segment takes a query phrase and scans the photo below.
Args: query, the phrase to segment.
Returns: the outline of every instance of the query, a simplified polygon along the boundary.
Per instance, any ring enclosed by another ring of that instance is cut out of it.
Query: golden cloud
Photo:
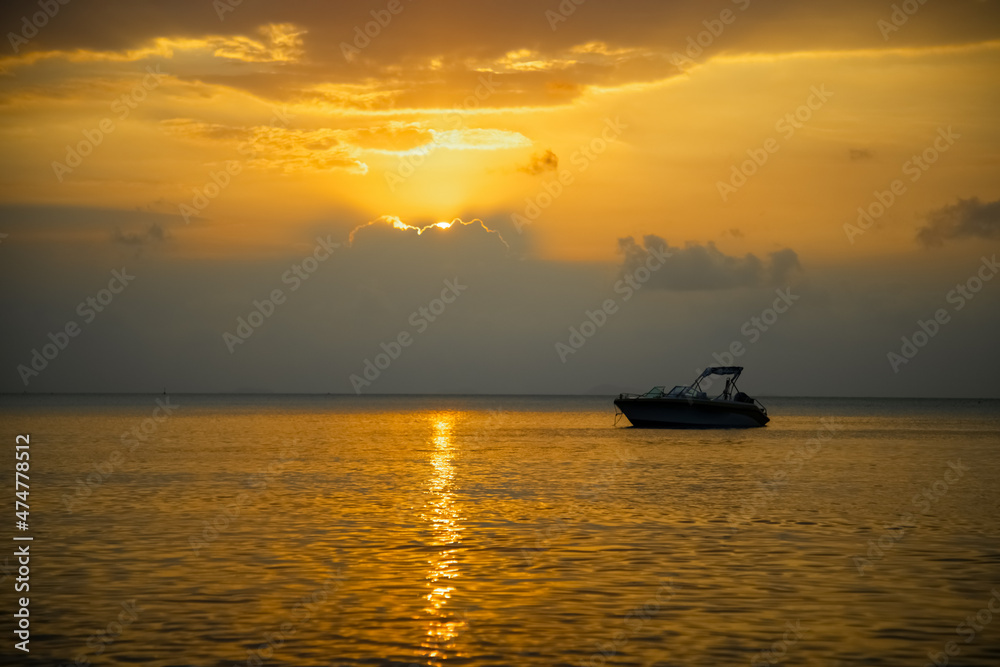
[[[360,158],[361,148],[346,141],[352,135],[351,131],[325,128],[310,130],[291,129],[274,126],[233,127],[220,124],[204,123],[189,119],[172,119],[161,123],[161,127],[169,134],[191,141],[227,142],[235,145],[235,150],[248,158],[247,163],[255,167],[277,169],[285,173],[335,170],[358,174],[366,174],[369,168]]]
[[[301,36],[307,31],[289,23],[263,25],[256,31],[263,39],[256,39],[241,35],[226,36],[212,35],[196,38],[158,37],[138,48],[119,51],[98,51],[86,49],[35,51],[0,59],[0,72],[6,72],[14,68],[27,67],[46,60],[60,60],[76,63],[117,63],[134,62],[156,57],[171,59],[179,52],[208,54],[215,58],[253,63],[285,63],[296,62],[303,54]]]

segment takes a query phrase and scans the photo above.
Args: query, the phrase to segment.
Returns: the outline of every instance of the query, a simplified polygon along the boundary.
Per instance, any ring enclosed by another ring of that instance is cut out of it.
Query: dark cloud
[[[194,242],[188,227],[170,227],[173,251],[123,258],[121,244],[109,244],[105,225],[103,235],[79,240],[56,255],[49,244],[25,245],[0,264],[0,280],[12,288],[0,295],[0,309],[19,324],[0,331],[0,390],[19,391],[25,389],[15,368],[69,320],[81,321],[75,305],[107,285],[112,270],[124,270],[137,277],[29,387],[29,391],[150,391],[165,386],[174,391],[265,389],[352,392],[349,375],[363,372],[365,362],[405,332],[415,341],[371,387],[371,392],[519,392],[561,367],[552,345],[564,325],[593,302],[593,294],[611,288],[602,269],[514,258],[498,235],[474,222],[439,229],[433,220],[409,220],[416,229],[399,229],[383,222],[358,229],[352,246],[346,244],[349,218],[333,216],[307,234],[255,256],[191,256]],[[222,336],[278,289],[288,299],[231,355]],[[454,284],[460,295],[441,313],[430,305]],[[58,222],[68,217],[66,211],[52,210],[38,212]],[[340,245],[313,262],[320,239],[324,248]],[[142,226],[121,222],[124,238],[135,241],[127,232]],[[421,316],[421,307],[434,311]]]
[[[761,259],[729,256],[710,245],[672,248],[659,236],[623,241],[622,248],[633,266],[653,249],[672,252],[668,263],[628,299],[616,287],[618,265],[522,260],[482,226],[473,224],[417,232],[376,223],[357,232],[354,246],[346,246],[347,233],[365,219],[354,212],[332,212],[306,233],[268,248],[268,253],[209,255],[197,252],[197,233],[162,216],[105,209],[2,207],[0,217],[17,222],[2,245],[0,309],[13,325],[0,330],[0,390],[13,392],[218,391],[353,392],[349,378],[407,332],[413,339],[365,393],[580,393],[602,384],[634,390],[691,380],[693,369],[717,363],[713,356],[741,340],[749,350],[738,362],[754,369],[747,390],[762,395],[851,395],[861,383],[871,395],[994,395],[1000,357],[990,354],[1000,317],[996,293],[986,290],[911,364],[895,375],[886,363],[887,349],[915,329],[915,316],[944,305],[941,287],[953,281],[954,268],[915,264],[910,257],[862,259],[846,268],[810,267],[809,284],[793,283],[794,308],[752,343],[744,325],[774,304],[775,291],[768,283],[788,276],[798,261],[789,249]],[[108,242],[108,229],[150,230],[154,221],[170,231],[172,251],[123,259],[125,246]],[[26,389],[16,369],[72,319],[83,330]],[[287,297],[232,355],[222,338],[277,288]],[[137,277],[93,322],[85,323],[75,308],[104,287],[115,269]],[[617,309],[565,364],[555,349],[611,298]],[[289,282],[289,269],[312,256],[317,239],[341,243],[305,280]],[[431,320],[419,313],[448,289],[446,281],[461,285],[461,295]],[[83,219],[91,234],[45,243],[41,232],[77,228]],[[691,273],[702,284],[750,285],[750,289],[691,289]],[[676,284],[688,278],[686,289],[649,289],[663,274]],[[40,234],[34,243],[24,242],[27,222]],[[434,220],[405,220],[421,229]]]
[[[520,167],[519,170],[530,175],[539,175],[548,171],[554,171],[558,169],[559,157],[550,149],[543,152],[535,153],[527,164]]]
[[[786,248],[769,254],[770,261],[768,265],[770,273],[770,280],[772,285],[778,285],[787,284],[791,279],[795,272],[801,271],[801,266],[797,254],[794,250]]]
[[[553,27],[545,11],[560,12],[560,1],[511,0],[504,3],[470,3],[459,0],[430,0],[418,3],[403,2],[403,9],[356,59],[378,60],[401,52],[446,54],[443,49],[471,55],[505,52],[545,41],[561,46],[599,40],[614,44],[678,44],[679,51],[687,37],[706,29],[702,22],[717,19],[721,7],[733,8],[738,18],[723,34],[729,42],[758,41],[758,45],[776,41],[776,49],[826,48],[853,39],[856,43],[884,47],[885,39],[875,27],[876,20],[887,19],[892,8],[860,0],[846,0],[835,5],[781,0],[765,3],[742,0],[713,7],[695,1],[665,3],[658,0],[626,0],[614,3],[584,3]],[[257,27],[266,23],[292,23],[307,27],[307,52],[328,54],[342,63],[346,62],[339,46],[373,18],[369,11],[382,9],[386,3],[332,3],[321,0],[303,0],[293,3],[241,3],[221,14],[206,0],[105,0],[100,3],[62,5],[59,12],[35,38],[43,48],[80,48],[125,49],[154,37],[166,35],[189,36],[240,33],[254,36]],[[919,10],[924,24],[935,29],[916,30],[910,26],[892,35],[892,46],[914,42],[953,43],[958,35],[981,40],[996,36],[1000,9],[990,2],[926,3]],[[22,18],[38,11],[37,0],[15,0],[3,3],[0,16],[7,30],[16,29]],[[871,25],[872,31],[857,30],[859,24]]]
[[[654,288],[679,291],[696,290],[721,290],[742,287],[780,286],[787,285],[795,272],[801,270],[797,254],[792,249],[784,249],[770,254],[766,261],[750,253],[742,257],[725,255],[712,241],[704,245],[691,243],[682,248],[673,248],[661,237],[654,235],[646,235],[641,246],[631,236],[619,240],[619,249],[625,256],[622,268],[623,273],[630,273],[646,263],[651,253],[659,253],[668,257],[660,268],[653,272],[649,284]]]
[[[916,239],[926,246],[942,246],[945,241],[967,238],[990,239],[1000,238],[1000,200],[983,203],[977,197],[967,199],[959,199],[956,204],[945,206],[930,213],[927,217],[927,224],[918,230]]]
[[[872,151],[865,149],[849,149],[849,156],[852,161],[858,161],[871,159],[873,155]]]
[[[85,49],[120,52],[147,46],[160,37],[199,39],[214,36],[245,45],[248,38],[291,57],[297,50],[260,32],[264,25],[287,25],[299,28],[303,58],[272,63],[227,61],[224,67],[193,69],[175,56],[164,69],[181,78],[229,85],[278,100],[316,96],[316,84],[361,84],[382,80],[392,82],[376,91],[386,98],[363,96],[366,104],[400,108],[411,103],[458,104],[476,88],[482,72],[494,72],[501,84],[490,105],[561,104],[590,85],[612,85],[653,80],[679,74],[670,55],[684,52],[719,16],[720,9],[695,2],[666,3],[655,0],[632,0],[616,3],[584,3],[553,27],[545,12],[559,13],[560,3],[515,0],[505,3],[471,3],[454,0],[405,2],[400,13],[349,61],[341,46],[352,42],[383,6],[305,0],[294,3],[242,3],[220,17],[212,3],[205,0],[106,0],[100,3],[68,3],[19,51],[19,55],[33,51]],[[721,5],[734,11],[737,18],[692,59],[700,63],[720,53],[784,52],[887,47],[875,23],[888,18],[891,8],[861,0],[808,4],[787,0],[765,3],[742,0]],[[922,4],[919,23],[892,34],[891,48],[979,43],[1000,37],[1000,5],[990,2]],[[10,31],[18,31],[24,17],[39,12],[36,0],[2,3],[0,21]],[[529,52],[520,63],[510,63],[510,53]],[[351,98],[344,105],[355,106],[359,100]],[[445,65],[431,68],[432,59]]]
[[[124,232],[120,226],[116,226],[112,233],[112,238],[115,243],[135,247],[140,247],[152,242],[161,242],[167,239],[168,235],[165,229],[158,223],[153,223],[147,230]]]
[[[104,250],[116,246],[137,246],[152,242],[159,242],[172,238],[169,229],[182,222],[175,203],[169,204],[164,201],[158,201],[142,209],[126,210],[98,207],[15,204],[0,204],[0,219],[4,219],[4,227],[23,243],[53,244],[56,239],[61,240],[54,245],[88,243],[100,244]],[[109,229],[112,245],[108,246]]]

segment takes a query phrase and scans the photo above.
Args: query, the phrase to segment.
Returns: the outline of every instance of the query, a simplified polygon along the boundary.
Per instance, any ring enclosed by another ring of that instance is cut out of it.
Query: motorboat
[[[616,425],[623,414],[633,426],[649,428],[739,428],[765,426],[769,420],[766,409],[760,402],[737,389],[736,382],[744,367],[732,366],[706,368],[691,385],[676,386],[669,391],[665,391],[665,386],[658,386],[643,394],[621,394],[613,401],[616,408]],[[722,392],[711,398],[702,387],[703,381],[713,375],[725,376],[726,381]]]

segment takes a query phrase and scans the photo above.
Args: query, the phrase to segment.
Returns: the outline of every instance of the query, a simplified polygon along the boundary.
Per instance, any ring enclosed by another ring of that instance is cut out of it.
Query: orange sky
[[[283,260],[309,250],[319,230],[346,242],[351,231],[380,218],[419,228],[439,222],[483,220],[460,234],[438,226],[395,266],[403,272],[429,260],[431,236],[451,233],[456,254],[469,254],[475,231],[497,231],[510,258],[603,278],[621,267],[629,239],[683,249],[732,276],[663,284],[667,291],[698,285],[730,285],[739,267],[759,266],[784,283],[794,269],[805,285],[842,285],[842,276],[871,276],[888,295],[906,270],[931,281],[924,304],[996,247],[998,216],[1000,9],[995,1],[928,2],[907,15],[871,2],[816,3],[721,0],[714,2],[541,3],[518,0],[498,5],[451,0],[347,3],[106,2],[65,4],[43,21],[34,2],[8,2],[0,16],[8,41],[0,57],[0,202],[7,255],[28,263],[29,250],[55,263],[67,251],[103,270],[109,245],[153,257],[182,274],[194,262],[217,262],[217,267]],[[904,323],[923,312],[917,306],[898,315]],[[741,286],[762,287],[759,276]]]
[[[236,18],[252,19],[247,7],[196,21],[182,30],[143,21],[144,31],[110,45],[58,43],[54,28],[74,20],[68,7],[20,51],[1,58],[5,164],[2,196],[9,202],[153,210],[181,216],[181,253],[204,254],[239,227],[242,245],[270,246],[294,238],[295,230],[336,209],[349,209],[359,223],[388,214],[416,224],[462,217],[531,223],[532,256],[564,260],[613,260],[618,236],[653,232],[676,243],[714,241],[733,252],[763,252],[787,246],[829,262],[846,253],[891,254],[911,249],[922,216],[961,197],[996,198],[996,80],[1000,41],[980,34],[957,40],[958,26],[935,23],[930,6],[883,40],[877,12],[840,8],[837,16],[786,16],[814,30],[852,19],[858,29],[837,49],[830,34],[808,49],[808,39],[767,40],[775,26],[761,21],[765,8],[742,2],[698,14],[694,7],[662,18],[664,39],[644,35],[634,42],[591,39],[583,24],[573,40],[574,22],[607,9],[586,8],[556,24],[560,45],[545,45],[511,34],[488,50],[455,43],[435,55],[417,34],[411,53],[404,43],[423,21],[421,6],[406,4],[350,62],[320,38],[351,42],[342,17],[316,11],[309,21],[262,23],[237,30]],[[932,145],[938,129],[949,127],[962,139],[894,205],[875,230],[849,244],[844,227],[901,173],[905,161]],[[737,168],[770,139],[777,148],[742,186],[722,194]],[[197,196],[227,164],[240,173],[202,210]],[[74,169],[68,146],[87,151],[93,140],[101,141]],[[532,26],[544,35],[550,21],[538,10]],[[805,108],[815,86],[830,92]],[[710,43],[701,54],[686,37]],[[731,20],[717,37],[719,12]],[[978,10],[985,16],[995,11],[988,2]],[[349,14],[363,27],[361,10]],[[781,121],[799,111],[799,122]]]

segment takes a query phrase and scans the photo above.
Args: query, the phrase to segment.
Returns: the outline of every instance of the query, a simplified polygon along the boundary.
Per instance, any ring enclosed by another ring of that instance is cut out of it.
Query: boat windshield
[[[664,386],[656,386],[644,394],[643,393],[642,397],[647,398],[658,398],[664,396]]]
[[[670,397],[697,398],[705,398],[706,396],[705,392],[696,390],[689,386],[678,385],[669,391],[666,395]]]

